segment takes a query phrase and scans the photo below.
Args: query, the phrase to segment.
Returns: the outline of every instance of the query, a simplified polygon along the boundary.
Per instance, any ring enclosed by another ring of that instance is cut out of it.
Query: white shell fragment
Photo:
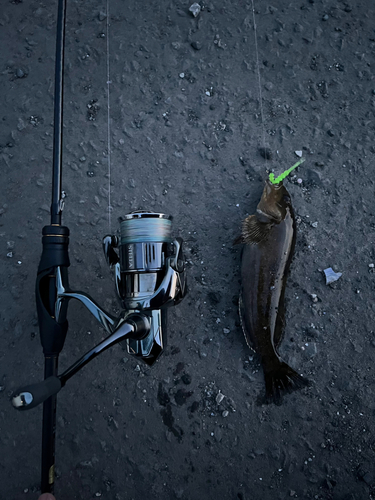
[[[201,10],[201,6],[197,3],[193,3],[190,7],[189,10],[195,18],[196,17],[199,15],[199,14]]]
[[[328,268],[324,270],[324,272],[326,280],[326,285],[327,285],[336,281],[342,276],[342,273],[335,273],[332,268]]]
[[[295,153],[297,156],[301,158],[303,154],[304,153],[300,150],[296,150],[298,151],[295,151]]]

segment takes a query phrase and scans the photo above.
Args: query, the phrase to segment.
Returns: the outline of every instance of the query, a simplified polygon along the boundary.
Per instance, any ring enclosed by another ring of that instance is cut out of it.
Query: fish
[[[239,299],[239,312],[242,329],[248,346],[259,355],[263,369],[266,393],[261,402],[280,405],[284,395],[306,386],[309,382],[286,363],[277,352],[283,337],[285,322],[284,300],[287,277],[296,243],[296,223],[290,195],[282,182],[276,184],[267,179],[255,214],[247,217],[243,222],[241,236],[235,240],[234,244],[243,243],[241,262],[241,291]]]

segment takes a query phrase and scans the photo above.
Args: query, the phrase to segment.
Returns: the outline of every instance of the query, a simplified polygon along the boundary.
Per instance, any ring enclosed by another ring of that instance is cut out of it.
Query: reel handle
[[[12,399],[12,403],[15,408],[21,411],[29,410],[35,407],[60,391],[62,384],[60,378],[56,376],[51,376],[41,382],[37,383],[21,388],[14,392]]]

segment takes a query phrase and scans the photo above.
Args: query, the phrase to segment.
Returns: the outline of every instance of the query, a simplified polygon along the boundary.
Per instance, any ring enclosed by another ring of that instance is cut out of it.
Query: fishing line
[[[257,32],[255,18],[254,0],[252,0],[252,9],[253,19],[254,35],[255,47],[256,57],[256,61],[258,80],[260,107],[261,117],[262,129],[263,145],[264,157],[267,163],[266,143],[265,140],[264,118],[263,109],[262,99],[261,78],[260,73],[259,56],[257,38]]]
[[[107,41],[106,45],[107,61],[107,145],[108,153],[107,151],[108,173],[108,218],[109,230],[111,233],[111,149],[110,126],[110,83],[111,85],[110,76],[110,61],[109,56],[110,52],[109,43],[109,25],[110,27],[109,18],[109,0],[107,0],[106,7],[107,18],[106,27],[106,35]]]

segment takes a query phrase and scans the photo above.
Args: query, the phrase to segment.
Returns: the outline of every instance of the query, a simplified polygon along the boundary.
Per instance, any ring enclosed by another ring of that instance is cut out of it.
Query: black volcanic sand
[[[118,217],[140,208],[174,215],[174,231],[185,239],[189,294],[169,315],[168,348],[152,370],[129,356],[120,345],[103,354],[74,377],[58,396],[56,455],[56,495],[58,500],[102,498],[118,500],[201,499],[245,500],[312,499],[358,500],[375,498],[374,267],[374,167],[375,54],[374,5],[371,1],[314,0],[255,2],[264,123],[263,137],[251,2],[208,1],[196,19],[189,11],[190,3],[179,0],[138,2],[110,1],[110,73],[111,173],[108,179],[107,121],[106,2],[68,0],[66,55],[63,188],[67,194],[63,222],[71,229],[71,286],[89,293],[112,314],[120,313],[112,276],[101,250],[101,238],[108,233],[108,184],[111,188],[112,232],[118,230]],[[0,11],[1,126],[0,131],[1,193],[0,208],[1,319],[0,380],[1,499],[38,499],[41,445],[41,408],[20,414],[11,408],[8,397],[18,385],[42,380],[44,362],[39,338],[34,297],[35,276],[41,251],[41,229],[49,220],[51,183],[56,2],[3,0]],[[283,358],[311,381],[310,387],[287,396],[281,407],[256,403],[265,388],[259,359],[248,349],[239,326],[238,313],[240,247],[231,247],[245,216],[255,211],[268,171],[279,174],[298,160],[295,151],[302,151],[307,161],[284,182],[292,197],[298,224],[297,244],[286,291],[286,329],[281,351]],[[59,362],[63,370],[106,335],[80,304],[69,304],[70,330]],[[329,266],[343,275],[336,283],[327,287],[322,271]]]

